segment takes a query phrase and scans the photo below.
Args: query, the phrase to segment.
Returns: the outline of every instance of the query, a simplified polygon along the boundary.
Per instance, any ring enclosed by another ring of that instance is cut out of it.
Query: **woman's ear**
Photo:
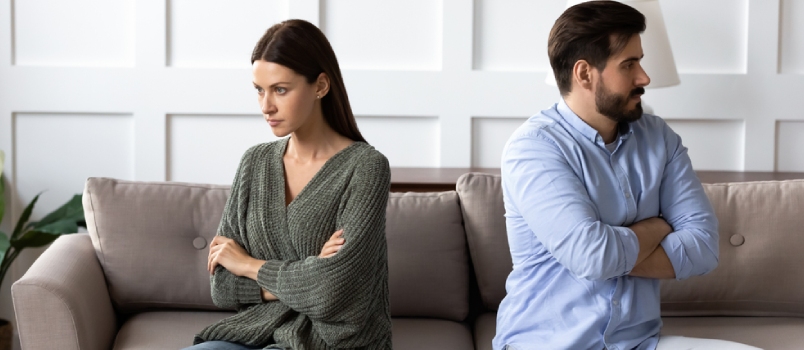
[[[330,81],[328,75],[322,71],[319,75],[316,81],[316,94],[318,98],[323,98],[329,92],[330,86]]]
[[[578,60],[575,64],[573,68],[573,72],[572,76],[573,80],[580,88],[584,89],[591,90],[593,85],[592,82],[592,66],[585,60]]]

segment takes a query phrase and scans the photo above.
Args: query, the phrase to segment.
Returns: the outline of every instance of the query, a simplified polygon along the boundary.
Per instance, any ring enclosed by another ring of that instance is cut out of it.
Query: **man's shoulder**
[[[664,133],[669,127],[666,121],[662,118],[658,116],[651,114],[643,114],[641,118],[630,125],[635,131],[639,130],[640,132],[647,133]]]
[[[528,118],[523,124],[519,126],[511,136],[510,140],[539,138],[546,139],[553,139],[556,134],[562,134],[566,132],[564,128],[561,124],[561,115],[556,111],[555,106],[552,108],[544,110]]]

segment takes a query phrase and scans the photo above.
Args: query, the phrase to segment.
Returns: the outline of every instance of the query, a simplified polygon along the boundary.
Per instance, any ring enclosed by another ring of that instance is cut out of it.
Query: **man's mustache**
[[[640,95],[645,93],[645,89],[641,87],[633,90],[632,91],[630,95],[630,97],[637,96],[635,95]]]

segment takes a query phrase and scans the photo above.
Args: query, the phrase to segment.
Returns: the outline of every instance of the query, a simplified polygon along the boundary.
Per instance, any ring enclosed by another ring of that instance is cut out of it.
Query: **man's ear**
[[[593,67],[585,60],[578,60],[573,67],[573,71],[572,78],[576,85],[583,89],[591,90],[593,86]]]
[[[322,72],[319,75],[316,82],[316,93],[319,98],[323,98],[329,91],[330,87],[330,82],[329,78],[326,73]]]

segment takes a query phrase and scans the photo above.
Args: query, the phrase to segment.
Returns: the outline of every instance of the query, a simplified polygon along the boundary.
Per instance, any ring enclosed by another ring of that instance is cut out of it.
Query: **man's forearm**
[[[646,259],[636,265],[629,274],[630,276],[639,277],[659,279],[675,279],[675,272],[671,263],[665,251],[660,244]]]
[[[647,259],[657,248],[662,240],[673,230],[662,218],[656,217],[643,220],[634,224],[629,227],[635,234],[639,242],[639,252],[635,264],[637,266]]]

